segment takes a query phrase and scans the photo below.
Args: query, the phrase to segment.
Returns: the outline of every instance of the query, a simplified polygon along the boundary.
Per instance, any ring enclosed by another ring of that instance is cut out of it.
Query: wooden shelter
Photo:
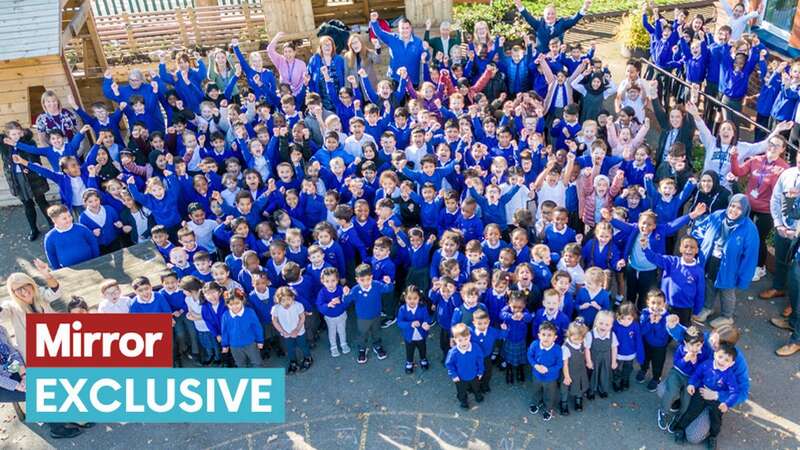
[[[72,70],[64,54],[65,45],[74,39],[81,39],[84,64],[93,70],[102,72],[106,65],[101,46],[94,29],[90,0],[11,0],[6,2],[4,12],[0,19],[0,67],[0,123],[15,120],[22,122],[23,126],[29,126],[34,118],[41,112],[40,96],[47,89],[53,90],[63,99],[72,94],[76,99],[80,97],[72,74]]]

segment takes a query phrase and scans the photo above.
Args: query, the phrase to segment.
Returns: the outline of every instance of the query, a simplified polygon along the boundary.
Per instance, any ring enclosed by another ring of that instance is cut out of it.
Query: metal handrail
[[[716,98],[711,96],[700,90],[695,88],[695,86],[676,76],[674,74],[659,67],[651,61],[644,58],[638,58],[639,61],[658,71],[685,86],[693,90],[704,97],[705,99],[710,101],[732,113],[742,119],[768,133],[771,133],[771,130],[754,121],[749,117],[733,109]]]

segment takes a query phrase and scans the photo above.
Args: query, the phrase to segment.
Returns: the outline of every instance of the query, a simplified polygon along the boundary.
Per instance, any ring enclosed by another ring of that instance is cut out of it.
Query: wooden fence
[[[190,47],[207,48],[217,46],[225,46],[234,38],[246,41],[257,41],[265,38],[265,19],[261,6],[245,3],[236,5],[191,8],[187,9],[180,8],[169,11],[134,13],[124,12],[118,15],[95,17],[98,34],[108,58],[116,62],[135,55],[146,55],[157,50],[166,50],[178,47]]]

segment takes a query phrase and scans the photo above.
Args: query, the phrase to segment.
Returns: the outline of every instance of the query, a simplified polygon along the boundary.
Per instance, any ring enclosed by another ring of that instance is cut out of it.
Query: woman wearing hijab
[[[709,323],[714,328],[734,323],[736,296],[736,289],[748,289],[754,275],[758,256],[758,233],[755,225],[749,217],[750,205],[745,194],[736,194],[731,197],[726,209],[716,211],[708,216],[706,228],[701,241],[701,260],[705,266],[706,282],[710,295],[706,295],[704,309],[692,319],[703,323],[713,314],[716,298],[720,299],[721,315]]]
[[[603,107],[604,100],[616,94],[617,87],[610,76],[606,76],[603,72],[595,72],[590,65],[586,65],[584,71],[575,77],[570,83],[575,92],[582,94],[580,119],[581,123],[587,120],[597,120]],[[588,82],[584,82],[584,78],[588,78]]]
[[[702,216],[690,224],[690,235],[699,241],[702,240],[706,229],[709,222],[706,220],[709,215],[719,210],[727,208],[730,197],[730,192],[722,186],[719,181],[719,176],[715,171],[707,170],[701,175],[696,192],[688,201],[691,211],[698,203],[704,203],[707,208],[707,212]]]

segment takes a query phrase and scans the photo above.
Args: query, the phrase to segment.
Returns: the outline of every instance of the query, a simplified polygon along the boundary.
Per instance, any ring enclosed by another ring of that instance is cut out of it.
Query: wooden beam
[[[83,0],[80,9],[75,14],[70,22],[64,30],[62,34],[62,45],[64,45],[79,34],[80,31],[90,14],[91,10],[91,3],[87,0]]]

